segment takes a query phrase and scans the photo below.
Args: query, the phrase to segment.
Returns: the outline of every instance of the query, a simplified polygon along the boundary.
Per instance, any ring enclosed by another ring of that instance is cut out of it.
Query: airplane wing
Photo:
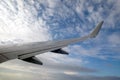
[[[42,53],[49,52],[49,51],[51,52],[63,54],[68,54],[67,52],[61,49],[62,48],[70,44],[72,44],[78,42],[83,41],[87,39],[96,37],[96,36],[101,28],[101,27],[103,23],[103,21],[101,21],[90,34],[87,35],[80,38],[76,38],[63,40],[55,41],[50,41],[38,42],[34,42],[23,44],[14,45],[8,46],[0,47],[0,63],[13,59],[17,58],[22,60],[25,61],[37,64],[42,64],[42,62],[34,56]]]

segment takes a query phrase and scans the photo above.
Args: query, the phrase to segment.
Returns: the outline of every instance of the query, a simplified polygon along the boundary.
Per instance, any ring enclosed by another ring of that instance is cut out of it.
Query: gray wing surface
[[[91,33],[85,36],[80,38],[76,38],[63,40],[56,41],[52,41],[36,42],[27,43],[25,44],[15,45],[0,47],[0,62],[4,62],[9,60],[17,58],[23,60],[27,59],[28,60],[32,57],[39,54],[51,51],[60,53],[64,52],[63,55],[65,52],[60,49],[70,44],[72,44],[78,42],[83,41],[87,39],[96,37],[96,36],[101,28],[101,27],[103,23],[103,21],[99,23]]]

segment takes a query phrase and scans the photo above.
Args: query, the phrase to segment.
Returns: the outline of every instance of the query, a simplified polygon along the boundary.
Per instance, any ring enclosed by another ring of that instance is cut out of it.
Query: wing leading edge
[[[79,38],[70,39],[55,41],[51,41],[39,42],[35,42],[24,44],[7,47],[4,47],[0,48],[0,62],[4,62],[8,60],[14,59],[16,58],[24,60],[28,60],[32,58],[33,60],[34,58],[34,56],[39,54],[51,51],[51,52],[55,52],[65,54],[69,54],[61,49],[62,48],[70,44],[72,44],[78,42],[83,41],[89,38],[93,38],[96,37],[100,30],[103,23],[103,21],[101,21],[95,28],[91,33],[83,37]],[[37,60],[36,58],[35,60]]]

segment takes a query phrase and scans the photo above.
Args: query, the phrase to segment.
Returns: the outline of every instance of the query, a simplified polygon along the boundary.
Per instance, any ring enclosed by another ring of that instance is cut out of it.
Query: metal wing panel
[[[57,41],[52,41],[38,42],[28,43],[26,44],[14,45],[6,47],[4,47],[0,48],[0,54],[2,54],[2,55],[7,57],[9,61],[10,58],[11,59],[20,58],[18,59],[23,59],[34,56],[35,55],[40,54],[46,52],[52,51],[58,49],[59,49],[66,46],[70,44],[74,44],[72,43],[83,41],[89,38],[95,37],[98,33],[103,23],[103,20],[102,22],[98,24],[98,25],[92,32],[92,33],[86,36],[79,38],[69,39]]]
[[[82,41],[88,38],[87,36],[85,37],[72,39],[57,41],[47,41],[42,43],[46,43],[44,44],[43,44],[40,42],[36,42],[22,45],[10,47],[9,50],[5,51],[2,51],[1,49],[0,55],[2,52],[3,55],[8,57],[10,59],[19,58],[20,59],[24,59],[32,56],[46,52],[47,52],[61,48],[73,43],[77,42]]]

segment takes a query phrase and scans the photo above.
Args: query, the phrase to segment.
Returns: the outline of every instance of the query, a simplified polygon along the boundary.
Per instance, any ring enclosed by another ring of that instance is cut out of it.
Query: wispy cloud
[[[0,41],[5,42],[3,43],[7,42],[11,42],[9,41],[14,42],[16,41],[20,42],[18,41],[24,42],[28,42],[39,41],[50,40],[51,38],[49,31],[49,27],[43,19],[39,17],[36,16],[39,15],[38,10],[34,6],[34,2],[30,1],[30,4],[26,3],[28,2],[18,1],[1,1],[0,10],[0,36],[1,40]]]
[[[49,61],[46,63],[45,61],[45,64],[43,66],[31,64],[31,63],[24,62],[20,60],[11,60],[11,61],[4,63],[0,65],[0,70],[2,70],[2,72],[0,72],[1,75],[4,71],[5,68],[7,72],[8,69],[8,71],[19,72],[17,73],[22,72],[29,73],[33,73],[37,74],[35,73],[42,74],[41,72],[43,72],[43,71],[47,74],[52,74],[50,73],[54,74],[56,73],[57,74],[62,73],[60,74],[74,75],[75,72],[75,75],[80,75],[80,73],[94,73],[98,72],[97,70],[84,67],[78,65],[74,65],[71,63],[72,64],[57,63]],[[27,70],[26,68],[27,66]]]
[[[116,44],[116,46],[120,45],[120,41],[118,40],[120,40],[120,36],[119,33],[114,33],[108,37],[108,41],[115,46]]]
[[[76,45],[79,47],[75,48],[74,44],[70,49],[72,53],[79,53],[85,56],[97,57],[98,58],[105,59],[111,57],[109,58],[114,58],[115,56],[119,56],[118,53],[119,53],[118,49],[119,49],[119,32],[119,22],[118,22],[120,18],[119,14],[120,12],[118,3],[120,2],[118,0],[116,1],[108,0],[104,1],[100,0],[99,1],[91,0],[93,1],[83,0],[85,1],[80,1],[76,2],[74,6],[72,6],[68,4],[67,3],[67,1],[63,1],[63,3],[66,3],[65,5],[68,5],[72,12],[73,10],[71,9],[75,9],[74,12],[75,12],[79,15],[82,20],[82,26],[76,26],[78,27],[80,28],[79,33],[80,31],[81,35],[84,35],[84,32],[88,33],[89,32],[88,30],[92,29],[99,21],[104,20],[104,23],[102,29],[104,31],[100,31],[100,33],[95,40],[91,41],[86,41],[86,44],[83,43],[82,46]],[[111,50],[114,54],[114,56],[109,55],[112,53],[110,52]],[[108,53],[107,55],[102,52],[103,50],[103,48],[105,52]],[[114,34],[114,30],[118,32],[118,33]],[[90,45],[91,45],[88,50],[87,46]],[[77,31],[73,30],[72,33],[74,33]],[[71,31],[67,31],[67,33],[71,33]],[[65,34],[60,33],[63,35]],[[117,48],[117,51],[113,51],[116,50]],[[70,2],[69,0],[68,3]],[[110,34],[113,33],[112,35]],[[75,34],[70,34],[73,35]],[[75,26],[77,25],[73,25]],[[72,28],[74,28],[73,26]],[[116,48],[115,46],[116,44]],[[117,57],[116,59],[118,59]],[[109,31],[110,30],[112,31]]]
[[[120,78],[120,77],[114,76],[110,76],[102,77],[101,75],[101,77],[89,75],[85,75],[85,76],[78,74],[80,73],[69,71],[64,71],[64,73],[60,73],[60,72],[58,73],[57,71],[55,72],[56,71],[52,72],[48,72],[51,71],[47,68],[43,68],[45,67],[40,68],[35,71],[35,68],[34,71],[29,72],[25,71],[28,69],[26,69],[27,65],[26,66],[24,69],[24,72],[23,70],[21,71],[16,70],[12,70],[9,68],[0,67],[1,70],[0,75],[0,79],[9,80],[7,79],[12,80],[17,80],[15,79],[19,80],[23,79],[30,80],[40,80],[38,79],[45,80],[49,80],[47,79],[52,80],[57,80],[55,79],[60,80],[62,79],[65,80],[63,79],[68,80],[74,80],[72,79],[78,80],[82,79],[83,80],[97,80],[95,79],[100,80],[119,80]],[[29,70],[29,65],[28,68]],[[20,69],[20,66],[19,67]]]
[[[114,1],[112,0],[105,0],[107,1],[101,0],[58,0],[39,0],[24,0],[11,1],[7,0],[9,1],[1,1],[0,4],[0,44],[10,44],[22,42],[27,42],[42,41],[54,39],[69,38],[81,36],[88,34],[90,30],[92,30],[99,21],[104,20],[104,24],[100,33],[95,39],[83,42],[83,43],[72,45],[64,49],[71,53],[73,53],[68,56],[55,54],[51,53],[48,53],[41,55],[36,56],[42,61],[43,61],[44,65],[43,67],[34,65],[35,67],[28,63],[17,60],[13,61],[9,63],[9,62],[2,66],[0,74],[0,78],[8,80],[11,76],[16,76],[18,77],[13,77],[11,80],[21,79],[23,75],[24,75],[24,79],[39,80],[39,79],[50,80],[63,80],[74,80],[72,79],[79,80],[79,79],[86,80],[97,80],[117,80],[120,78],[118,77],[113,77],[109,76],[107,77],[85,76],[80,76],[80,74],[84,72],[89,73],[95,73],[99,72],[99,70],[93,69],[86,67],[80,65],[87,63],[86,62],[88,61],[84,60],[83,61],[83,56],[88,57],[92,57],[107,60],[105,59],[111,58],[120,59],[119,50],[119,33],[120,9],[119,0]],[[116,31],[117,29],[117,33],[112,33]],[[4,75],[8,75],[5,78]],[[5,71],[6,67],[7,69],[5,73]],[[24,74],[25,72],[26,74],[25,76]],[[25,68],[27,67],[28,69]],[[13,74],[10,73],[12,72]]]

